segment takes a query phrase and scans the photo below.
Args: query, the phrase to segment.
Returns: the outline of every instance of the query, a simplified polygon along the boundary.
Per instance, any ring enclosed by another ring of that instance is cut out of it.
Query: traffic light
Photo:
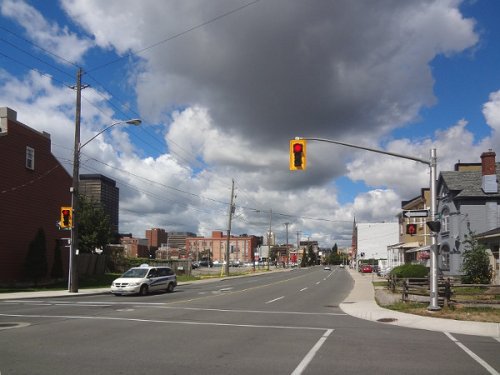
[[[417,233],[417,224],[411,223],[406,225],[406,234],[412,235],[416,235]]]
[[[60,214],[60,227],[64,229],[72,228],[72,207],[61,207]]]
[[[436,233],[440,232],[441,226],[441,222],[439,221],[427,221],[426,223],[429,228],[432,232],[436,232]]]
[[[300,140],[294,139],[296,140],[290,140],[290,170],[306,170],[306,140]]]

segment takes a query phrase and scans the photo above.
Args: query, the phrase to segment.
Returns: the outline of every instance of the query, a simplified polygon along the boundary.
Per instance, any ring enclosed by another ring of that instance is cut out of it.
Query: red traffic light
[[[294,143],[293,146],[293,151],[294,153],[303,152],[303,145],[300,143]]]

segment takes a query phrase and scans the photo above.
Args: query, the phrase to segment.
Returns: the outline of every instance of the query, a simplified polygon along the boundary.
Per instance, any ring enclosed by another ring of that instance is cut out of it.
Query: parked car
[[[200,266],[199,262],[195,261],[191,262],[191,268],[194,269],[199,268]]]
[[[371,265],[362,265],[360,270],[362,274],[363,273],[372,273],[373,270]]]
[[[202,267],[213,267],[214,263],[211,261],[205,260],[201,260],[203,261],[199,261],[199,266]]]
[[[113,281],[111,287],[111,293],[116,295],[135,294],[146,295],[150,292],[164,290],[167,292],[173,292],[177,284],[176,275],[171,268],[162,266],[150,266],[147,264],[143,264],[139,267],[133,267],[126,272],[119,278]]]
[[[324,270],[331,271],[331,266],[327,265],[325,267],[324,265]]]

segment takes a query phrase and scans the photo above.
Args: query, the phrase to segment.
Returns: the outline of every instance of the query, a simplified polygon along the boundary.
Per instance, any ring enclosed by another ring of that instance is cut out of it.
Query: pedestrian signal
[[[411,223],[413,224],[407,224],[406,227],[406,234],[412,235],[416,235],[417,233],[417,224]]]

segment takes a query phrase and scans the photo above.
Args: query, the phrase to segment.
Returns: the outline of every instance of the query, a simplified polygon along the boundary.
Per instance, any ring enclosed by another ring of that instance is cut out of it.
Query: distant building
[[[137,258],[135,257],[145,258],[149,258],[149,248],[147,239],[143,239],[132,237],[121,237],[120,242],[124,249],[124,254],[126,257]]]
[[[225,255],[227,243],[227,235],[224,235],[222,231],[213,231],[211,237],[186,237],[186,250],[193,260],[200,260],[200,254],[210,253],[211,260],[221,262],[225,261]],[[238,261],[243,262],[251,262],[255,251],[259,242],[259,237],[248,235],[243,236],[231,236],[229,243],[230,262],[234,262]]]
[[[119,232],[119,189],[116,185],[115,181],[107,177],[100,174],[80,174],[79,193],[100,206],[109,217],[112,231],[116,236]]]
[[[168,232],[168,237],[167,244],[168,242],[168,247],[184,250],[186,249],[186,239],[189,237],[196,237],[196,234],[191,232]]]
[[[357,242],[356,246],[357,250],[357,260],[370,259],[386,259],[388,246],[399,242],[399,225],[396,221],[392,223],[356,223],[356,238]]]
[[[149,247],[150,253],[153,253],[164,244],[166,244],[168,240],[168,235],[166,231],[164,229],[160,228],[153,228],[145,231],[145,236],[147,240],[147,244]]]
[[[45,235],[46,243],[47,275],[50,276],[55,264],[55,251],[61,252],[63,272],[67,277],[68,261],[68,251],[66,238],[70,237],[69,231],[59,230],[57,223],[60,219],[60,206],[71,206],[71,194],[72,178],[51,152],[51,139],[48,133],[36,131],[17,120],[17,112],[4,106],[0,110],[0,199],[1,203],[0,216],[0,283],[11,283],[24,279],[24,265],[30,244],[40,227]]]

